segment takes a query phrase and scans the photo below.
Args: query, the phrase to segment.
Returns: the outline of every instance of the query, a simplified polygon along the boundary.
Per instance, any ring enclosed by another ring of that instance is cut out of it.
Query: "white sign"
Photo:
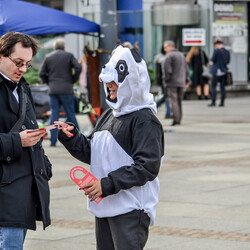
[[[185,46],[203,46],[206,44],[205,37],[205,29],[203,28],[185,28],[183,29],[182,30],[182,45]]]

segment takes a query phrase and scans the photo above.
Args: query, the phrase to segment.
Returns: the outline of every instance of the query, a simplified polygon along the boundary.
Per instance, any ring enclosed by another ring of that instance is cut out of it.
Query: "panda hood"
[[[108,62],[103,68],[99,76],[99,80],[104,83],[104,90],[106,94],[106,101],[109,106],[113,111],[113,115],[116,117],[131,113],[140,109],[149,108],[155,113],[157,112],[156,105],[154,101],[153,96],[150,92],[150,85],[151,85],[145,61],[143,60],[135,49],[129,49],[120,45],[113,50],[111,58]],[[117,95],[117,99],[114,101],[109,99],[109,95],[106,83],[112,82],[113,80],[118,86]]]

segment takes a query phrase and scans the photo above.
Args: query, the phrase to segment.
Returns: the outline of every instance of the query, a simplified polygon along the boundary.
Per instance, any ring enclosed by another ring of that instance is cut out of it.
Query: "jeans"
[[[0,227],[0,249],[3,250],[23,250],[23,245],[24,241],[27,231],[27,229],[21,228],[14,228]]]
[[[224,105],[224,101],[226,97],[225,85],[226,81],[226,75],[219,76],[213,75],[211,86],[212,88],[211,87],[212,104],[215,104],[216,102],[216,91],[217,83],[220,82],[221,99],[221,105]]]
[[[170,116],[171,114],[170,101],[168,97],[166,99],[166,115]]]
[[[50,95],[50,103],[51,115],[50,124],[53,124],[54,122],[59,120],[59,114],[61,105],[63,106],[65,113],[66,111],[67,121],[72,123],[78,128],[79,128],[77,120],[76,121],[75,108],[74,95]],[[57,135],[58,131],[57,129],[53,129],[52,131],[51,129],[51,138],[50,140],[52,145],[55,145],[57,141]]]

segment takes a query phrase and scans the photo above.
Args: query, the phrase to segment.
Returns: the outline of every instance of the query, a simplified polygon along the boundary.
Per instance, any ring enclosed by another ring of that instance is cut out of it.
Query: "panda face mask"
[[[100,75],[99,76],[100,81],[104,83],[104,89],[106,96],[106,101],[107,103],[113,111],[114,116],[116,117],[133,112],[139,110],[143,108],[149,108],[156,112],[156,105],[153,99],[153,96],[150,92],[150,85],[151,85],[145,61],[141,58],[139,54],[133,49],[125,48],[120,45],[112,52],[112,55],[108,63],[104,66]]]

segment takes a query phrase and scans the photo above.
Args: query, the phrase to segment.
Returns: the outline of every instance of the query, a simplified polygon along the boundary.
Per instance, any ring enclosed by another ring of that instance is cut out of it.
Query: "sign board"
[[[182,30],[182,45],[185,46],[203,46],[206,44],[205,37],[205,29],[203,28],[185,28],[183,29]]]
[[[230,52],[237,53],[248,54],[248,8],[246,2],[234,2],[214,1],[213,16],[214,18],[212,28],[213,39],[217,37],[221,38],[226,48],[230,50]]]

